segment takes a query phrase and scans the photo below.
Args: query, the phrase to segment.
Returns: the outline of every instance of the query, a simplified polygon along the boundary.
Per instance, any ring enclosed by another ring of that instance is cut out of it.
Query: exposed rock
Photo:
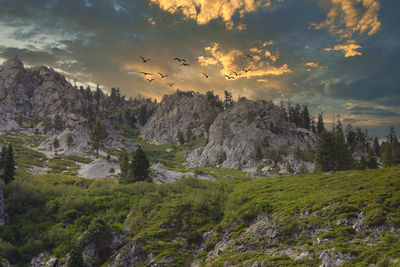
[[[43,252],[31,259],[29,267],[53,267],[57,266],[58,259],[54,257],[51,257],[50,253],[46,252]]]
[[[151,172],[156,176],[152,178],[152,179],[154,183],[158,184],[165,183],[172,183],[184,177],[184,176],[188,177],[190,176],[194,177],[195,176],[200,179],[213,180],[215,179],[215,177],[211,175],[207,174],[198,174],[196,175],[192,172],[179,172],[175,171],[167,170],[163,164],[159,163],[155,164],[150,167]]]
[[[213,111],[219,112],[220,110],[204,95],[191,92],[178,92],[171,95],[165,95],[160,103],[156,112],[150,119],[142,129],[140,136],[155,144],[164,144],[176,141],[178,130],[180,130],[185,134],[190,123],[193,123],[192,133],[196,136],[198,136],[205,133],[204,125],[210,115]]]
[[[117,161],[116,160],[112,161],[108,161],[102,158],[98,158],[88,164],[83,164],[78,173],[79,177],[89,178],[93,178],[108,177],[114,174],[116,174],[120,173],[120,167]],[[114,173],[110,173],[110,168],[114,168],[115,172]]]
[[[340,266],[348,262],[352,261],[355,257],[350,254],[344,254],[341,252],[334,252],[335,248],[334,248],[322,251],[319,257],[322,261],[322,263],[319,267],[331,267]]]
[[[187,161],[189,167],[193,168],[210,164],[217,164],[219,156],[224,152],[226,155],[226,160],[222,163],[222,167],[231,168],[238,168],[241,166],[253,166],[257,163],[254,161],[255,155],[255,146],[257,145],[261,147],[265,146],[269,149],[275,149],[287,145],[288,152],[293,151],[297,146],[301,149],[305,149],[307,145],[314,147],[316,143],[316,137],[315,133],[304,129],[296,128],[293,123],[283,122],[279,122],[280,114],[280,109],[271,102],[265,101],[255,101],[247,100],[242,98],[230,108],[219,114],[210,128],[207,145],[194,150],[188,157]],[[282,130],[278,132],[271,127],[276,128],[279,123]]]
[[[154,267],[160,267],[164,265],[162,265],[154,259],[154,257],[152,254],[148,255],[140,248],[136,241],[131,241],[122,247],[113,258],[110,267],[126,267],[142,265],[146,265]]]

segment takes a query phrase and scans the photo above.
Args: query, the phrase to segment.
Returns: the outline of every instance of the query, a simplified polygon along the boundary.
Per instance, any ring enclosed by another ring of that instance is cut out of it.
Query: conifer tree
[[[144,126],[146,124],[148,117],[147,107],[146,105],[142,105],[140,108],[138,116],[138,119],[141,126]]]
[[[3,165],[4,174],[3,172],[5,183],[7,184],[14,180],[15,172],[15,164],[13,148],[11,144],[9,144],[4,162],[4,167]]]
[[[178,128],[177,138],[180,144],[183,145],[185,142],[184,136],[181,130],[179,129]]]
[[[145,153],[143,149],[139,146],[133,156],[132,163],[131,161],[130,171],[132,172],[133,176],[134,182],[139,181],[145,181],[149,180],[150,168],[150,164]]]
[[[318,116],[317,127],[317,134],[319,135],[323,132],[324,128],[324,125],[322,113],[321,112]]]
[[[304,128],[308,130],[310,130],[311,129],[310,116],[307,105],[303,105],[303,108],[301,112],[302,126]]]
[[[378,168],[378,165],[376,157],[374,152],[370,147],[368,150],[367,167],[370,169],[374,169]]]
[[[386,143],[384,149],[384,151],[382,157],[383,165],[386,167],[391,166],[393,165],[393,161],[392,148],[390,143]]]
[[[70,132],[67,136],[65,141],[69,149],[70,148],[74,145],[74,142],[73,137],[71,133]]]
[[[57,131],[62,131],[64,128],[64,122],[59,114],[57,114],[54,118],[54,124],[53,122],[54,128]]]
[[[315,160],[316,168],[321,171],[330,171],[335,169],[335,165],[334,153],[333,153],[335,145],[334,138],[333,134],[323,129],[320,133],[319,131],[319,137],[315,155]]]
[[[257,145],[255,149],[255,160],[258,162],[262,160],[263,158],[263,154],[261,149],[259,145]]]
[[[341,128],[337,128],[337,132],[335,133],[334,140],[334,149],[335,153],[334,158],[336,164],[335,169],[337,171],[344,170],[348,170],[354,167],[354,160],[352,156],[351,152],[348,146],[345,142],[343,134]]]
[[[103,146],[103,142],[107,139],[108,135],[108,134],[105,128],[101,125],[100,121],[97,121],[95,125],[93,127],[90,133],[90,143],[92,147],[92,149],[96,151],[96,155],[98,156],[99,149]]]
[[[52,144],[53,148],[54,149],[60,148],[59,147],[59,139],[58,141],[57,137],[55,137]]]
[[[129,183],[128,175],[129,173],[129,156],[127,152],[121,152],[118,158],[119,163],[120,167],[120,183],[125,184]]]

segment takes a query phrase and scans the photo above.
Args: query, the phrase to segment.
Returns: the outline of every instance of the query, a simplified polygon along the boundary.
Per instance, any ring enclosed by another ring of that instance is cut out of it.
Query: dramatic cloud
[[[27,66],[45,64],[64,74],[72,81],[77,80],[77,84],[99,85],[107,90],[118,86],[126,96],[143,95],[159,99],[165,94],[173,92],[177,89],[204,92],[211,90],[220,95],[225,90],[231,91],[234,97],[243,96],[252,99],[271,99],[277,103],[283,100],[308,104],[313,113],[323,111],[328,121],[335,114],[340,114],[345,121],[361,127],[368,127],[377,133],[384,134],[389,123],[400,127],[399,105],[400,101],[399,73],[400,65],[400,9],[398,0],[301,0],[297,1],[269,0],[157,0],[143,1],[121,0],[78,0],[62,1],[0,0],[0,62],[17,54]],[[191,66],[182,66],[181,62],[173,61],[175,57],[184,58]],[[139,56],[150,58],[149,62],[143,63]],[[144,75],[139,72],[149,72],[154,75]],[[351,102],[352,108],[344,105]],[[151,83],[146,79],[155,78]],[[158,73],[169,76],[163,78]]]
[[[249,49],[248,54],[236,49],[226,52],[223,51],[218,43],[214,43],[204,49],[212,56],[210,57],[199,56],[198,60],[200,64],[204,66],[215,65],[220,66],[220,75],[230,75],[234,74],[234,78],[248,78],[273,75],[271,76],[277,76],[292,72],[286,63],[280,66],[275,66],[271,64],[276,61],[276,57],[272,56],[269,51],[264,51],[264,47],[260,48],[254,47]]]
[[[332,34],[338,35],[345,39],[351,38],[356,31],[362,34],[372,35],[378,32],[381,27],[381,23],[379,20],[378,15],[380,8],[380,2],[377,0],[325,0],[320,3],[329,9],[326,20],[318,24],[314,23],[312,25],[317,29],[327,28]]]
[[[357,44],[356,45],[354,40],[349,40],[348,42],[344,44],[340,44],[336,45],[332,48],[326,48],[323,50],[328,51],[342,51],[344,52],[344,56],[347,57],[360,56],[363,54],[359,51],[358,50],[362,48],[360,45]]]
[[[227,29],[234,29],[233,15],[238,14],[242,17],[247,13],[255,12],[259,7],[268,8],[272,8],[276,5],[273,5],[272,0],[234,0],[236,1],[224,0],[217,1],[213,0],[188,0],[190,1],[182,0],[150,0],[150,2],[159,6],[160,8],[173,14],[180,13],[187,18],[195,20],[198,24],[202,25],[208,23],[212,20],[219,18],[221,18],[225,24]],[[246,28],[245,24],[240,23],[237,28],[240,30],[244,30]],[[277,2],[281,2],[284,0],[277,0]]]

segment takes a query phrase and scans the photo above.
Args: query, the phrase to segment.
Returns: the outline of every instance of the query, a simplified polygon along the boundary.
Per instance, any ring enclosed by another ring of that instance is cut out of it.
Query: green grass
[[[5,257],[13,263],[23,266],[36,254],[45,250],[60,258],[67,254],[78,237],[99,217],[103,220],[107,229],[126,233],[128,239],[135,239],[145,252],[152,253],[160,263],[175,266],[185,266],[196,258],[201,264],[217,266],[252,263],[256,260],[265,261],[271,266],[312,266],[321,264],[318,257],[296,262],[286,256],[270,256],[265,252],[266,248],[278,250],[294,247],[300,250],[301,245],[316,255],[322,250],[334,247],[339,251],[355,255],[354,266],[367,266],[400,255],[400,237],[394,233],[383,231],[376,235],[369,230],[355,231],[351,227],[335,223],[342,218],[354,218],[360,212],[365,213],[365,223],[372,227],[383,226],[400,228],[400,166],[376,170],[336,172],[338,173],[259,178],[255,179],[246,178],[242,172],[215,168],[201,168],[200,170],[222,178],[231,172],[237,179],[220,178],[213,182],[189,178],[170,184],[157,185],[143,182],[127,185],[119,185],[117,179],[83,179],[63,174],[34,175],[19,171],[15,181],[4,187],[7,211],[11,217],[11,223],[0,228],[0,259]],[[267,223],[280,231],[279,244],[271,244],[264,240],[259,240],[248,232],[248,227],[260,216],[271,218]],[[209,259],[206,253],[210,252],[225,233],[235,242],[215,257]],[[310,226],[324,230],[317,236],[329,240],[318,245],[313,242],[317,238],[307,235],[296,235],[300,230]],[[242,245],[250,245],[255,248],[246,252],[237,249]],[[213,231],[213,235],[206,241],[201,238],[206,231]],[[208,250],[198,253],[197,249],[204,241]],[[310,212],[310,216],[301,218],[299,213]],[[7,252],[12,251],[10,257]],[[368,239],[373,245],[368,244]]]

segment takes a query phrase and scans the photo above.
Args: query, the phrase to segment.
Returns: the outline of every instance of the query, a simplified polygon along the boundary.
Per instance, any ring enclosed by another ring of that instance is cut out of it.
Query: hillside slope
[[[167,266],[334,266],[346,263],[357,266],[381,263],[398,262],[400,253],[400,166],[376,170],[339,172],[330,174],[305,175],[249,179],[240,171],[228,170],[239,179],[218,178],[215,182],[193,179],[184,179],[172,184],[157,185],[143,182],[127,185],[118,185],[115,179],[100,179],[88,180],[60,175],[31,175],[19,171],[16,181],[4,187],[6,198],[6,211],[10,214],[11,224],[0,227],[0,256],[14,264],[26,265],[35,255],[44,252],[34,259],[41,263],[58,259],[58,266],[62,266],[74,244],[78,244],[85,260],[91,266],[132,266],[136,265]],[[227,170],[213,169],[215,176],[226,176]]]

